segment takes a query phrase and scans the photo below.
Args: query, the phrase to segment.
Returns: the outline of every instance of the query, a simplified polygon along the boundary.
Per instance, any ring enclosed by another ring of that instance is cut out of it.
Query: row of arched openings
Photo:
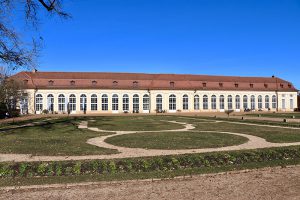
[[[256,110],[256,99],[257,101],[258,109],[267,109],[271,108],[275,109],[277,105],[277,99],[275,95],[271,96],[268,95],[264,96],[260,95],[256,98],[254,95],[249,96],[245,95],[243,96],[237,95],[234,97],[231,95],[227,95],[226,100],[227,105],[226,109],[247,109]],[[225,95],[216,96],[218,95],[212,95],[209,102],[209,96],[204,94],[200,99],[200,95],[194,95],[194,110],[200,110],[200,103],[202,99],[202,109],[205,110],[209,109],[209,104],[210,102],[210,109],[214,110],[217,109],[217,101],[219,104],[219,110],[225,109]],[[76,98],[75,94],[68,95],[68,97],[61,93],[58,97],[58,111],[62,112],[67,110],[67,106],[71,111],[76,111]],[[106,111],[109,109],[109,98],[107,94],[103,94],[99,100],[97,94],[92,94],[90,97],[90,107],[92,111],[98,111],[99,102],[97,101],[101,101],[101,110]],[[177,110],[177,98],[175,94],[170,94],[168,100],[169,110]],[[36,111],[43,111],[43,96],[37,93],[35,101],[35,107]],[[113,93],[111,101],[112,110],[115,111],[119,110],[119,95]],[[130,102],[128,93],[122,96],[122,111],[128,111]],[[140,98],[138,94],[134,94],[132,100],[132,106],[134,111],[138,111],[140,107]],[[144,94],[142,98],[142,106],[143,110],[150,110],[150,99],[148,94]],[[54,111],[54,96],[50,93],[47,97],[47,110]],[[83,111],[87,109],[87,97],[84,93],[80,97],[80,110]],[[161,94],[156,95],[156,110],[163,110],[163,98]],[[186,94],[182,96],[182,110],[189,110],[189,96]],[[235,105],[233,105],[233,98],[235,98]]]

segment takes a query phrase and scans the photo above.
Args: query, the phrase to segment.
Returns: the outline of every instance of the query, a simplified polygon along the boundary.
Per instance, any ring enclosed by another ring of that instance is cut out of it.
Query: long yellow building
[[[25,92],[19,104],[22,114],[31,113],[39,114],[43,112],[62,113],[78,114],[83,113],[146,113],[165,112],[169,113],[182,112],[223,112],[226,110],[232,110],[236,112],[242,112],[246,110],[259,111],[293,111],[297,106],[297,90],[292,83],[276,77],[245,77],[223,76],[192,75],[178,74],[153,74],[131,73],[67,72],[30,72],[24,71],[12,76],[16,79],[23,82],[25,87]]]

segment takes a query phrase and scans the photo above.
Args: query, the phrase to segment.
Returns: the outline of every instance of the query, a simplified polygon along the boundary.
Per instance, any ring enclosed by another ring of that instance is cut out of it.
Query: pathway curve
[[[105,159],[125,158],[142,157],[151,156],[170,155],[211,152],[256,149],[261,148],[280,147],[300,145],[300,142],[290,143],[274,143],[268,142],[264,139],[256,136],[240,133],[217,131],[193,131],[194,127],[192,124],[174,121],[168,121],[168,122],[181,124],[185,127],[181,129],[170,130],[148,131],[114,131],[102,130],[98,128],[93,127],[89,127],[87,121],[83,121],[79,124],[78,128],[83,129],[87,129],[92,131],[101,132],[112,132],[116,134],[92,138],[87,141],[88,144],[94,145],[100,147],[112,149],[117,149],[120,153],[116,154],[104,155],[95,155],[73,156],[33,156],[29,154],[0,154],[0,162],[12,161],[16,162],[29,161],[52,161],[75,160]],[[186,131],[190,131],[202,133],[209,132],[216,132],[240,136],[248,138],[248,142],[238,145],[222,147],[214,148],[191,149],[171,150],[149,149],[121,147],[106,143],[105,140],[110,137],[114,137],[120,135],[137,133],[154,132],[178,132],[182,132]],[[207,120],[203,120],[208,122],[217,123],[221,121]],[[291,127],[282,127],[278,126],[278,128],[287,128],[296,129]],[[275,126],[263,125],[257,125],[262,126],[274,127]]]

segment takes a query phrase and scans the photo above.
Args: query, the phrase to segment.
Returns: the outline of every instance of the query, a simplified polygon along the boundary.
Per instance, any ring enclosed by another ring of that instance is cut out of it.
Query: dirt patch
[[[253,170],[245,172],[235,172],[207,175],[200,175],[189,178],[179,178],[168,180],[161,180],[153,181],[149,180],[112,182],[104,182],[80,185],[71,185],[57,186],[53,188],[48,187],[44,188],[38,188],[11,190],[0,190],[0,199],[10,200],[11,199],[70,199],[74,200],[81,199],[123,199],[128,200],[155,199],[235,199],[239,200],[250,199],[270,199],[274,200],[291,199],[300,199],[300,165],[286,168],[266,168],[257,170]]]

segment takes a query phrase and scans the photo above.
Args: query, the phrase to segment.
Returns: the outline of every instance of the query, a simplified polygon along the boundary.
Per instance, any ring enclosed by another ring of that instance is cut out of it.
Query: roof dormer
[[[49,86],[53,86],[54,85],[54,81],[53,80],[49,80],[48,83]]]

